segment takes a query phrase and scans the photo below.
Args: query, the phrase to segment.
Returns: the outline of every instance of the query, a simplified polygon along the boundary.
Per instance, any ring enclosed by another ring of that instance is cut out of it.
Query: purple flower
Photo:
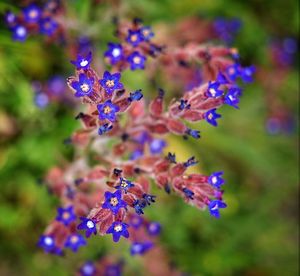
[[[135,200],[133,203],[133,207],[135,210],[136,214],[140,215],[144,214],[143,208],[147,207],[146,206],[146,204],[145,200]]]
[[[138,149],[134,151],[131,153],[131,154],[129,159],[131,160],[135,160],[143,156],[144,153],[142,149]]]
[[[111,64],[113,65],[122,60],[124,56],[123,55],[123,49],[121,44],[115,43],[108,43],[108,49],[104,54],[105,57],[109,59]]]
[[[130,226],[127,224],[122,222],[116,221],[112,223],[112,224],[108,229],[106,233],[108,234],[112,234],[113,236],[113,240],[114,242],[118,242],[121,236],[128,238],[129,237],[129,233],[127,229]]]
[[[109,131],[113,128],[113,126],[108,124],[108,123],[105,124],[100,126],[98,130],[98,134],[100,135],[104,135],[103,134]]]
[[[154,236],[158,235],[161,231],[161,227],[160,223],[156,222],[150,222],[147,226],[147,231],[149,235]]]
[[[216,108],[211,110],[210,110],[205,113],[205,118],[207,122],[214,126],[217,126],[217,119],[221,117],[221,115],[216,113]]]
[[[150,204],[155,202],[156,195],[155,197],[155,195],[145,194],[147,193],[143,194],[143,198],[145,201],[147,205],[152,205]]]
[[[191,158],[189,158],[186,162],[185,161],[183,165],[187,168],[193,166],[197,164],[198,162],[193,155]]]
[[[126,202],[122,200],[122,191],[120,190],[118,190],[114,192],[116,193],[106,192],[105,193],[105,201],[102,206],[102,208],[106,209],[110,209],[115,215],[117,214],[120,208],[126,208],[127,204]]]
[[[141,34],[144,41],[150,41],[153,36],[154,38],[154,33],[151,28],[150,26],[145,26],[141,28],[140,31]]]
[[[79,81],[73,81],[71,84],[72,88],[76,90],[75,97],[79,97],[88,96],[93,92],[93,88],[94,80],[93,78],[89,78],[84,74],[83,73],[79,75]]]
[[[219,90],[220,83],[216,81],[217,82],[209,82],[209,84],[207,90],[207,96],[210,97],[215,98],[223,95],[223,92],[220,88]]]
[[[129,189],[131,188],[134,187],[134,184],[130,181],[126,179],[121,177],[120,180],[119,185],[118,185],[114,188],[121,190],[123,190],[126,194],[128,190]]]
[[[182,190],[184,193],[186,197],[187,198],[193,200],[194,198],[194,192],[191,190],[187,188],[183,188]]]
[[[133,228],[137,229],[142,225],[144,220],[143,219],[141,216],[137,215],[133,215],[130,219],[130,224]]]
[[[32,4],[23,9],[24,19],[26,23],[37,23],[39,21],[42,12],[40,8],[34,4]]]
[[[72,234],[69,236],[68,237],[64,245],[66,248],[70,248],[73,252],[77,252],[78,248],[87,244],[83,236],[75,233],[76,234]]]
[[[93,220],[88,218],[82,217],[79,219],[82,221],[77,227],[78,230],[86,230],[85,234],[88,239],[94,232],[94,234],[95,236],[97,232],[96,225],[96,221]]]
[[[140,89],[138,90],[137,90],[133,92],[131,92],[129,97],[128,98],[128,99],[130,102],[137,101],[141,100],[143,98],[143,94],[141,92],[142,90]]]
[[[241,96],[241,89],[238,87],[232,87],[228,89],[228,93],[226,95],[224,99],[224,103],[225,103],[238,109],[239,99],[240,94]]]
[[[139,69],[143,69],[145,68],[145,64],[146,58],[145,56],[136,51],[127,57],[127,60],[130,64],[130,69],[133,70]]]
[[[24,42],[26,40],[27,36],[27,30],[24,26],[20,25],[16,25],[12,30],[13,34],[12,36],[13,40]]]
[[[186,134],[190,135],[191,136],[196,139],[199,139],[200,137],[200,131],[196,130],[195,130],[188,128],[186,132]]]
[[[231,81],[235,81],[240,75],[240,65],[237,63],[235,63],[231,65],[226,68],[226,73],[228,77]]]
[[[99,82],[100,84],[105,90],[108,94],[112,94],[114,91],[115,90],[123,89],[123,84],[119,82],[120,78],[121,78],[121,74],[119,73],[110,74],[108,71],[105,71],[103,75],[103,80],[102,78]]]
[[[221,170],[220,172],[216,172],[210,175],[208,179],[208,183],[212,185],[214,187],[218,189],[220,189],[221,185],[225,184],[224,183],[224,180],[220,177],[224,174],[223,173]]]
[[[143,36],[139,30],[128,30],[128,35],[126,39],[126,41],[132,45],[134,47],[138,46],[143,40]]]
[[[43,93],[36,93],[35,97],[34,98],[34,103],[35,103],[37,107],[42,108],[46,107],[49,103],[49,96],[48,98],[47,94]]]
[[[104,276],[120,276],[122,275],[121,266],[119,265],[107,265],[105,269]]]
[[[56,76],[51,77],[48,81],[48,86],[51,93],[55,95],[59,95],[64,93],[66,88],[65,82],[65,78],[64,78],[61,76],[56,75]]]
[[[167,143],[166,144],[165,140],[161,139],[153,139],[150,143],[150,150],[151,154],[161,154],[164,148],[166,147]]]
[[[45,17],[47,18],[43,18],[39,21],[40,31],[41,33],[45,35],[50,36],[54,34],[58,27],[58,23],[50,17]]]
[[[217,82],[221,84],[228,84],[229,83],[227,79],[224,74],[223,75],[220,71],[217,76],[216,82]]]
[[[111,100],[107,100],[105,103],[97,105],[97,108],[99,112],[99,117],[101,120],[105,120],[106,119],[112,122],[114,122],[116,119],[116,114],[119,110],[119,107],[111,102]]]
[[[58,214],[57,215],[56,220],[61,222],[66,226],[70,224],[71,222],[76,220],[76,215],[75,215],[73,210],[73,206],[68,206],[70,207],[62,208],[60,206],[57,210]]]
[[[191,105],[187,103],[189,102],[186,100],[181,99],[180,102],[179,107],[178,105],[179,110],[190,109]]]
[[[148,251],[152,248],[154,244],[151,242],[147,241],[142,243],[136,242],[134,242],[131,246],[130,251],[131,255],[142,255]]]
[[[80,275],[83,276],[92,276],[96,275],[96,268],[94,264],[90,261],[85,262],[81,267],[80,270]]]
[[[15,14],[10,11],[8,11],[6,12],[4,18],[5,16],[5,22],[9,25],[11,26],[12,25],[16,23],[16,18]]]
[[[208,206],[210,213],[210,215],[215,217],[218,218],[220,217],[219,209],[221,208],[225,208],[228,206],[225,203],[219,200],[214,200],[210,201],[210,202]]]
[[[88,69],[92,60],[92,54],[90,51],[86,57],[85,57],[79,54],[78,53],[77,58],[76,60],[72,60],[71,63],[76,66],[76,67],[78,70],[81,69]]]
[[[242,68],[240,73],[241,75],[242,80],[247,83],[253,82],[253,74],[255,73],[256,69],[254,65],[250,65],[252,66]]]
[[[53,251],[55,248],[55,242],[52,236],[48,235],[42,235],[39,240],[38,245],[39,246],[44,249],[44,251],[48,253]]]

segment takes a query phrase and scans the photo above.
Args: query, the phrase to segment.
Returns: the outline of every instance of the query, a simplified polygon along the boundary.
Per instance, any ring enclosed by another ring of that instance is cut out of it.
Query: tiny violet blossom
[[[77,58],[76,60],[72,60],[71,63],[76,66],[76,69],[88,69],[90,66],[90,64],[92,60],[92,54],[93,53],[89,52],[86,57],[83,56],[79,54],[78,53]]]
[[[129,226],[128,224],[118,221],[114,221],[116,222],[113,222],[111,226],[110,226],[106,232],[108,234],[112,234],[114,243],[115,242],[118,242],[121,236],[128,238],[129,237],[129,233],[127,229]]]
[[[86,230],[85,234],[87,238],[91,236],[92,234],[96,235],[97,231],[96,226],[96,221],[93,220],[88,218],[82,217],[79,219],[82,221],[77,227],[78,230]]]
[[[126,41],[132,45],[133,47],[137,47],[143,40],[143,36],[139,30],[128,30],[128,35],[126,39]]]
[[[121,44],[115,43],[108,43],[108,49],[104,54],[105,58],[106,58],[111,62],[109,63],[113,65],[115,64],[123,59],[123,48]]]
[[[111,100],[108,100],[102,104],[97,105],[97,107],[99,114],[99,118],[102,120],[106,120],[106,119],[110,121],[110,122],[114,122],[116,119],[116,114],[119,110],[119,107],[111,102]]]
[[[127,204],[126,202],[122,200],[122,191],[120,190],[118,190],[114,192],[116,193],[106,192],[105,193],[105,201],[102,206],[102,208],[106,209],[110,209],[115,215],[117,214],[120,208],[126,208]]]
[[[256,70],[255,66],[251,65],[253,66],[245,67],[241,70],[241,76],[242,80],[246,83],[250,83],[253,82],[253,76]]]
[[[12,30],[13,34],[12,35],[13,40],[20,41],[20,42],[24,42],[26,40],[27,36],[27,30],[24,26],[20,25],[15,26]]]
[[[93,90],[94,80],[93,78],[89,78],[84,74],[83,73],[79,75],[79,81],[73,81],[71,84],[72,88],[76,90],[75,97],[80,97],[89,96],[92,94]]]
[[[58,214],[57,215],[56,220],[61,222],[62,223],[67,226],[68,225],[72,222],[76,220],[76,216],[73,209],[73,206],[68,206],[70,207],[63,208],[59,207],[57,210]]]
[[[133,92],[131,92],[129,97],[128,98],[128,99],[130,102],[137,101],[141,100],[143,98],[143,94],[141,93],[141,89],[137,90]]]
[[[143,208],[147,207],[146,206],[146,205],[145,201],[139,200],[135,200],[133,203],[133,207],[135,210],[136,214],[140,215],[144,214]]]
[[[217,76],[216,82],[217,82],[221,84],[228,84],[229,83],[227,79],[224,74],[223,75],[220,71]]]
[[[216,108],[215,108],[211,110],[210,110],[205,113],[205,118],[208,123],[214,126],[217,126],[217,119],[222,117],[221,116],[221,115],[217,113],[216,112]]]
[[[43,109],[41,108],[45,108],[49,103],[49,98],[47,94],[45,93],[37,93],[34,98],[34,102],[37,107]]]
[[[194,198],[194,192],[191,190],[187,188],[183,188],[182,190],[184,193],[186,197],[187,198],[193,200]]]
[[[85,262],[82,266],[81,266],[79,271],[81,276],[92,276],[96,275],[96,268],[94,264],[90,261]]]
[[[167,145],[166,141],[162,139],[154,139],[150,142],[150,146],[149,144],[151,154],[161,154],[163,150]]]
[[[5,21],[8,25],[12,25],[16,22],[16,18],[17,18],[15,14],[10,11],[7,11],[4,16]]]
[[[155,200],[156,196],[154,195],[147,194],[143,194],[143,197],[147,205],[152,205],[150,204],[155,202]]]
[[[217,82],[209,82],[209,84],[207,90],[207,96],[210,97],[215,98],[223,95],[223,90],[221,90],[219,89],[220,83],[216,81]]]
[[[42,235],[39,240],[38,242],[38,246],[44,249],[44,251],[48,253],[49,252],[55,249],[55,242],[52,236],[46,235]]]
[[[224,99],[224,103],[226,103],[228,105],[232,106],[237,109],[240,107],[238,107],[239,101],[240,103],[239,97],[241,94],[241,89],[238,87],[232,87],[230,88],[229,88],[227,93]]]
[[[58,28],[58,23],[56,21],[49,17],[48,17],[41,19],[39,22],[40,29],[40,33],[41,33],[48,36],[52,36]]]
[[[185,161],[183,165],[187,168],[193,166],[197,164],[198,162],[193,155],[191,158],[189,158],[186,162]]]
[[[87,243],[83,236],[75,233],[76,234],[72,234],[69,236],[68,237],[64,245],[66,248],[70,248],[73,252],[77,252],[78,248],[87,244]]]
[[[148,224],[147,227],[147,231],[149,235],[154,236],[158,235],[161,231],[161,227],[160,223],[156,222],[152,222]]]
[[[200,131],[196,130],[193,130],[188,128],[186,132],[186,134],[190,135],[191,136],[196,139],[199,139],[200,137]]]
[[[137,229],[142,225],[144,220],[141,216],[137,215],[132,215],[132,217],[130,219],[130,226],[131,226],[136,229]]]
[[[133,70],[139,69],[143,69],[145,68],[145,64],[146,58],[145,56],[136,51],[127,57],[127,60],[130,64],[130,69]]]
[[[179,107],[178,105],[179,110],[190,109],[191,105],[187,103],[189,102],[186,100],[181,99],[180,102]]]
[[[210,201],[208,206],[210,214],[210,215],[215,217],[218,218],[220,217],[220,214],[219,209],[221,208],[225,208],[228,206],[225,203],[219,200],[213,200],[211,201]]]
[[[98,130],[98,134],[101,135],[102,135],[107,132],[111,130],[113,127],[113,126],[107,123],[105,124],[100,126]]]
[[[135,242],[131,245],[130,252],[132,256],[135,255],[142,255],[144,254],[152,248],[154,244],[151,242],[149,241],[145,241],[147,242]]]
[[[134,188],[134,184],[130,181],[124,178],[120,178],[119,186],[118,184],[115,188],[121,190],[125,192],[123,193],[127,193],[128,189],[132,188],[133,186]]]
[[[235,81],[240,75],[240,65],[237,63],[235,63],[231,65],[226,68],[226,72],[228,77],[231,81]]]
[[[109,265],[105,267],[105,273],[102,275],[107,276],[122,276],[122,270],[121,265],[115,264],[111,265]]]
[[[224,184],[224,180],[222,178],[223,173],[221,170],[220,172],[216,172],[210,175],[208,179],[208,183],[212,185],[214,187],[218,189],[220,189],[221,185],[222,185]]]
[[[102,78],[99,82],[100,84],[105,90],[108,94],[112,94],[115,90],[123,89],[123,84],[119,82],[122,74],[118,73],[111,74],[107,71],[105,71],[103,75],[103,80]]]
[[[25,22],[30,23],[37,23],[39,20],[41,16],[42,11],[41,10],[39,7],[33,4],[30,5],[23,9],[24,18]]]
[[[151,28],[150,26],[145,26],[141,28],[140,31],[141,34],[144,41],[150,41],[153,36],[154,38],[154,33]]]

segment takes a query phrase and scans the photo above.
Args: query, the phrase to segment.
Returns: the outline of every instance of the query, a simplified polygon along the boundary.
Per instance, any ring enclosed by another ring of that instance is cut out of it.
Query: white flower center
[[[49,246],[51,246],[53,243],[53,239],[51,237],[47,237],[44,239],[44,243]]]
[[[120,56],[121,52],[119,48],[114,48],[112,52],[112,56],[116,57]]]
[[[117,233],[118,232],[122,231],[122,226],[123,225],[119,224],[115,226],[114,229]]]
[[[216,94],[216,90],[214,88],[210,88],[209,91],[212,96],[215,96]]]
[[[218,209],[218,205],[216,204],[215,206],[210,209],[212,210],[217,210]]]
[[[26,35],[26,30],[23,26],[19,26],[16,31],[17,35],[21,37]]]
[[[88,264],[86,264],[85,266],[84,264],[83,270],[86,275],[92,275],[92,274],[94,271],[94,267],[92,265]]]
[[[140,64],[141,62],[141,58],[139,56],[135,56],[133,59],[133,62],[136,64]]]
[[[33,19],[37,17],[38,15],[38,14],[37,10],[31,10],[29,13],[29,17]]]
[[[215,176],[211,178],[213,179],[212,180],[213,184],[216,184],[217,182],[217,177]]]
[[[80,86],[80,87],[83,92],[88,92],[90,88],[90,86],[88,84],[84,83]]]
[[[86,225],[87,225],[87,227],[91,229],[92,227],[93,229],[95,225],[94,224],[91,220],[89,221],[88,221]]]
[[[88,63],[88,61],[84,59],[82,59],[81,63],[80,61],[80,66],[85,67]]]

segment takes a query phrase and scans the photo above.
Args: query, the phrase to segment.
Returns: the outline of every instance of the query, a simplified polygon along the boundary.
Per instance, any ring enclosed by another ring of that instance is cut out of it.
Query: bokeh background
[[[191,275],[298,275],[298,220],[299,148],[298,139],[299,77],[297,55],[292,65],[287,67],[285,79],[266,97],[268,86],[278,74],[269,58],[271,38],[297,37],[299,30],[299,18],[297,1],[288,0],[258,1],[187,0],[183,1],[161,0],[124,0],[124,17],[140,17],[156,31],[162,26],[169,27],[187,17],[196,16],[212,20],[221,16],[227,18],[238,17],[244,24],[234,40],[234,46],[238,48],[245,64],[256,64],[258,71],[255,82],[247,86],[240,105],[240,110],[234,110],[230,107],[222,107],[221,112],[223,117],[217,129],[206,124],[201,124],[202,138],[198,141],[187,141],[173,137],[169,141],[170,149],[183,159],[195,154],[200,161],[198,168],[207,173],[224,169],[226,182],[225,200],[229,207],[223,211],[221,219],[217,220],[207,214],[187,205],[175,196],[168,196],[157,190],[158,203],[147,212],[150,218],[163,224],[161,242],[168,251],[173,264]],[[40,37],[30,38],[24,43],[12,42],[10,33],[1,21],[0,32],[0,275],[71,275],[77,265],[86,259],[94,259],[108,251],[113,252],[124,251],[124,259],[137,275],[142,275],[138,258],[133,259],[127,252],[128,246],[125,241],[113,247],[109,237],[92,237],[87,248],[82,248],[78,254],[68,254],[63,258],[44,254],[35,244],[48,223],[55,215],[58,202],[39,181],[50,167],[72,156],[72,148],[62,143],[80,124],[73,118],[77,113],[70,104],[55,102],[42,109],[34,105],[34,92],[31,85],[34,80],[46,81],[50,76],[59,75],[66,77],[73,73],[73,69],[62,47],[57,45],[45,45]],[[109,16],[105,16],[107,10],[111,9],[109,4],[105,3],[93,7],[90,1],[66,0],[67,14],[84,25],[94,25],[94,30],[100,30],[96,42],[96,54],[100,59],[105,45],[112,37],[113,28]],[[269,105],[272,98],[277,99],[288,112],[288,127],[282,130],[277,127],[268,130],[265,125],[269,117]],[[129,73],[124,75],[124,83],[130,87],[140,86],[145,90],[152,90],[143,72]],[[1,14],[8,8],[17,10],[21,1],[4,1],[0,3]],[[263,73],[268,71],[268,80]]]

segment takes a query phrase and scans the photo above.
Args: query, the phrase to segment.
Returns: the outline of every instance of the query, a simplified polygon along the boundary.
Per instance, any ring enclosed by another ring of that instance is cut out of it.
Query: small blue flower
[[[144,214],[143,208],[147,207],[146,206],[146,202],[143,200],[135,200],[133,203],[133,207],[135,210],[136,214],[140,215],[143,214]]]
[[[32,4],[23,9],[24,19],[26,23],[37,23],[39,20],[41,16],[42,12],[40,8],[34,4]]]
[[[146,194],[143,194],[143,197],[147,205],[152,205],[150,204],[155,202],[155,200],[156,196],[148,194],[144,193]]]
[[[36,93],[34,98],[34,102],[37,107],[41,108],[45,108],[49,103],[49,98],[47,94],[45,93]]]
[[[25,41],[27,37],[27,33],[28,33],[26,28],[24,26],[20,25],[16,25],[12,30],[13,34],[12,35],[13,40],[14,40],[18,41],[23,42]]]
[[[64,245],[66,248],[70,248],[73,252],[77,252],[78,248],[87,244],[87,243],[83,236],[75,233],[76,234],[72,234],[69,236],[68,237]]]
[[[59,207],[57,210],[58,214],[57,215],[56,220],[62,222],[63,224],[67,226],[72,222],[76,220],[76,215],[74,213],[73,206],[68,206],[70,207],[63,208]]]
[[[45,18],[43,18],[39,21],[40,31],[43,34],[49,36],[53,35],[58,28],[58,23],[56,21],[49,17]]]
[[[111,101],[112,100],[107,100],[105,103],[97,105],[97,108],[99,112],[99,117],[101,120],[105,120],[106,119],[112,122],[114,122],[116,119],[116,113],[120,110],[118,106],[113,104]]]
[[[130,181],[126,179],[121,177],[120,180],[119,186],[118,184],[115,188],[118,189],[123,190],[126,194],[128,190],[129,189],[131,188],[134,187],[134,184]]]
[[[189,102],[188,101],[183,99],[181,99],[180,102],[179,107],[178,105],[179,110],[190,109],[191,105],[187,103]]]
[[[135,242],[131,245],[130,252],[132,256],[135,255],[142,255],[144,254],[151,249],[154,245],[152,242],[147,242],[147,241],[142,243],[136,242]]]
[[[166,141],[162,139],[154,139],[150,142],[150,146],[149,144],[151,154],[161,154],[163,150],[167,145]]]
[[[217,126],[217,119],[222,117],[221,116],[221,115],[216,113],[216,108],[215,108],[211,110],[210,110],[205,113],[205,118],[208,123],[214,126]]]
[[[117,214],[120,208],[126,208],[127,204],[126,202],[122,200],[122,191],[120,190],[118,190],[114,192],[116,193],[106,192],[105,193],[105,201],[102,206],[102,208],[106,209],[110,209],[115,215]]]
[[[92,52],[89,52],[86,57],[83,56],[79,54],[78,53],[77,58],[76,60],[72,60],[71,63],[76,66],[76,69],[88,69],[90,66],[92,59]]]
[[[132,45],[134,47],[138,46],[143,40],[143,36],[139,30],[128,30],[128,35],[126,39],[126,41]]]
[[[194,156],[190,158],[185,162],[184,163],[183,165],[187,168],[191,166],[193,166],[197,164],[198,162],[195,158]]]
[[[242,90],[238,87],[232,87],[230,88],[229,88],[227,93],[224,99],[224,103],[225,103],[238,109],[239,108],[238,105],[240,101],[239,98],[240,94],[241,96]]]
[[[113,128],[113,126],[108,124],[108,123],[105,124],[100,126],[98,130],[98,134],[100,135],[104,135],[103,134],[109,131]]]
[[[42,235],[39,240],[38,245],[40,247],[44,249],[44,251],[48,253],[53,251],[55,248],[55,242],[52,236],[48,235]]]
[[[122,276],[122,270],[120,265],[114,264],[113,265],[109,265],[105,267],[105,271],[103,276]]]
[[[175,163],[177,163],[176,160],[176,155],[174,152],[173,154],[170,152],[169,151],[167,158],[170,162],[171,163],[177,164]]]
[[[131,154],[129,159],[131,160],[135,160],[143,156],[144,154],[143,150],[141,149],[136,149],[138,150],[134,150]]]
[[[242,80],[246,83],[250,83],[253,82],[253,74],[255,73],[256,69],[254,65],[251,66],[242,68],[241,71],[241,76]]]
[[[94,234],[95,236],[97,232],[96,225],[96,221],[93,220],[88,218],[82,217],[79,219],[82,221],[77,227],[78,230],[86,230],[85,234],[88,239],[94,232]]]
[[[228,77],[231,81],[235,81],[240,75],[240,65],[237,63],[235,63],[231,65],[226,68],[226,72]]]
[[[220,172],[216,172],[210,175],[208,179],[208,183],[212,185],[214,187],[218,189],[220,189],[221,185],[225,184],[224,183],[224,180],[220,177],[224,174],[223,173],[221,170]]]
[[[11,25],[15,24],[16,22],[16,18],[17,18],[15,14],[10,11],[7,11],[4,16],[6,24]]]
[[[209,84],[207,90],[207,96],[210,97],[215,98],[223,95],[223,90],[219,89],[220,83],[216,81],[217,82],[209,82]]]
[[[96,269],[95,265],[90,261],[85,262],[81,267],[80,270],[80,275],[83,276],[95,276],[96,274]]]
[[[133,228],[137,229],[142,225],[144,220],[141,216],[137,215],[132,215],[132,217],[130,219],[130,224]]]
[[[130,64],[130,69],[133,70],[139,69],[143,69],[145,68],[145,64],[146,58],[145,56],[136,51],[127,57],[127,60]]]
[[[123,84],[119,82],[122,74],[118,73],[111,74],[107,71],[105,71],[103,75],[103,80],[102,78],[99,82],[100,84],[105,90],[108,94],[112,94],[115,90],[123,89]]]
[[[93,90],[94,80],[93,78],[89,78],[84,74],[80,74],[79,77],[79,81],[73,81],[71,84],[72,88],[73,88],[76,90],[75,97],[79,97],[88,96],[92,94]]]
[[[196,139],[199,139],[200,137],[200,131],[196,130],[191,130],[193,129],[188,128],[186,132],[186,134],[190,135],[191,136]]]
[[[187,188],[183,188],[182,190],[187,198],[193,200],[194,198],[194,192],[191,190]]]
[[[219,209],[221,208],[225,208],[228,206],[225,203],[219,200],[214,200],[210,201],[210,202],[208,206],[211,216],[213,216],[217,218],[221,217],[220,216]]]
[[[113,240],[114,242],[118,242],[121,236],[128,238],[129,237],[129,233],[127,229],[130,226],[127,224],[122,222],[116,221],[114,222],[113,222],[111,226],[110,226],[106,232],[108,234],[112,234],[113,236]]]
[[[147,230],[148,234],[152,236],[156,236],[156,235],[160,234],[161,230],[161,226],[160,223],[156,222],[150,222],[147,226]]]
[[[227,79],[224,74],[223,75],[220,71],[217,76],[216,82],[217,82],[221,84],[228,84],[229,83]]]
[[[129,97],[128,99],[130,102],[137,101],[141,100],[143,98],[143,94],[141,92],[142,90],[140,89],[138,90],[137,90],[133,92],[131,92]]]
[[[110,63],[113,65],[122,60],[124,56],[123,55],[123,49],[121,44],[115,43],[108,43],[108,49],[104,54],[105,57],[109,59]]]
[[[144,41],[150,41],[153,36],[154,38],[154,33],[151,28],[150,26],[145,26],[141,28],[140,31],[141,34]]]

